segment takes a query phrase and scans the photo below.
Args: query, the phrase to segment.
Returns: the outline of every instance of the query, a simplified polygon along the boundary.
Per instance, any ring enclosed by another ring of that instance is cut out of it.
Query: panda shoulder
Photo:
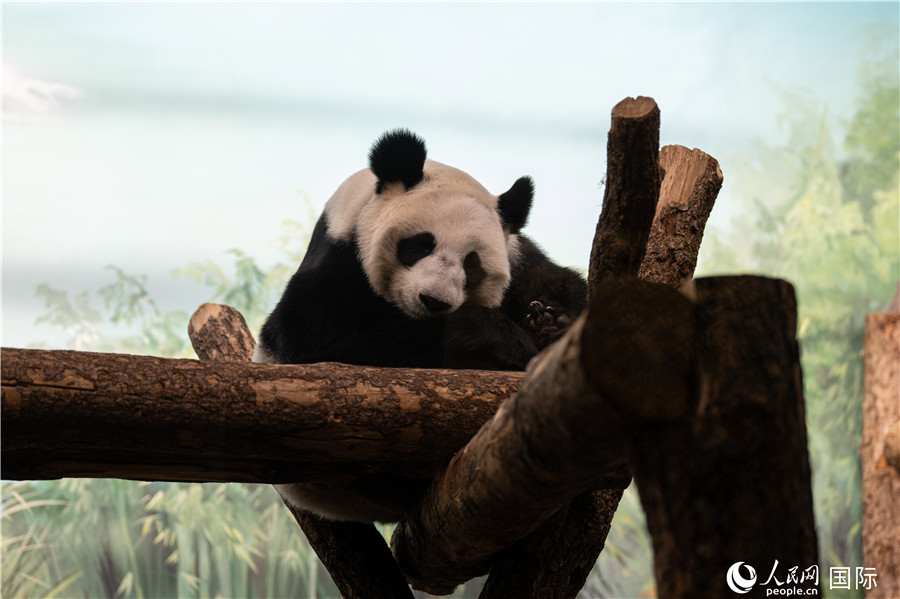
[[[328,227],[327,231],[328,237],[335,241],[347,241],[352,237],[355,227],[366,204],[373,199],[377,182],[377,178],[371,170],[363,169],[350,176],[340,185],[324,206],[324,215],[327,219]]]

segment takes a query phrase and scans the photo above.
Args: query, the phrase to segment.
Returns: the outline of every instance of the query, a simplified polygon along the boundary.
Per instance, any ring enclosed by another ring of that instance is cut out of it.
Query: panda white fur
[[[377,366],[474,368],[520,370],[541,349],[560,336],[568,324],[585,306],[586,285],[581,275],[552,263],[528,238],[518,233],[526,223],[533,199],[533,183],[527,176],[517,180],[509,190],[496,197],[465,172],[427,159],[424,141],[406,130],[394,130],[383,135],[369,150],[369,168],[351,175],[331,197],[315,227],[306,255],[261,331],[253,361],[267,363],[306,363],[330,361]],[[293,484],[276,486],[287,502],[337,520],[396,521],[429,482],[374,474],[350,484]]]

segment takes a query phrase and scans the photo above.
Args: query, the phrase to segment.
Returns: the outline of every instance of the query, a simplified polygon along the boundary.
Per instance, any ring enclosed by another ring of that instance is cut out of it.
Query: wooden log
[[[678,391],[685,388],[684,378],[690,375],[692,303],[673,289],[648,283],[631,282],[630,286],[607,284],[599,290],[589,312],[574,323],[564,337],[532,361],[520,389],[455,457],[430,487],[419,507],[398,526],[391,541],[396,559],[414,588],[437,594],[448,594],[455,586],[486,571],[497,554],[526,535],[582,491],[592,488],[624,488],[630,481],[630,470],[625,459],[623,426],[617,415],[618,401],[628,401],[632,394],[598,394],[597,389],[640,388],[674,393],[673,401],[647,418],[671,418],[688,404]],[[628,329],[621,338],[608,338],[608,351],[596,350],[592,355],[602,360],[615,351],[618,361],[615,367],[594,369],[595,383],[588,380],[581,360],[589,358],[580,351],[582,330],[601,326],[620,331]],[[648,378],[642,366],[649,362],[656,375]]]
[[[660,166],[665,172],[660,191],[660,198],[648,239],[646,253],[639,268],[638,279],[661,283],[677,288],[692,278],[697,262],[700,245],[707,221],[724,180],[718,162],[712,157],[698,149],[690,150],[682,146],[670,145],[662,148],[660,152]]]
[[[188,322],[188,334],[195,352],[200,360],[212,362],[235,362],[250,363],[256,343],[242,314],[232,307],[218,304],[205,303],[196,310]]]
[[[9,479],[44,479],[70,476],[201,482],[283,482],[344,479],[375,471],[427,478],[450,459],[518,387],[521,373],[357,367],[331,363],[308,365],[217,364],[143,356],[2,348],[0,355],[2,383],[2,477]]]
[[[863,563],[866,568],[875,568],[877,587],[866,591],[866,599],[900,597],[900,488],[900,460],[897,447],[900,436],[900,312],[871,314],[866,318],[864,342],[865,376],[864,387],[862,437],[860,452],[862,470],[862,529]]]
[[[325,519],[285,503],[287,507],[301,527],[309,542],[345,599],[412,599],[412,594],[384,539],[374,525],[354,522],[338,522]],[[215,362],[247,362],[251,360],[255,343],[242,315],[235,308],[214,304],[202,304],[189,321],[189,336],[200,360]]]
[[[612,519],[622,495],[622,489],[598,489],[583,494],[525,538],[498,556],[482,594],[482,599],[513,597],[533,597],[537,599],[572,599],[581,590],[605,544]],[[638,278],[679,288],[693,276],[703,232],[723,180],[717,161],[700,150],[690,150],[682,146],[664,146],[659,153],[660,167],[664,174],[644,255],[643,248],[624,246],[604,248],[602,243],[611,236],[598,235],[594,241],[594,256],[605,256],[616,250],[630,253],[630,257],[606,261],[606,267],[596,267],[595,281],[603,281],[608,275],[600,271],[615,265],[630,265],[643,254]],[[652,192],[645,191],[634,196],[652,202]],[[617,203],[618,195],[607,196],[607,205]],[[610,274],[631,276],[630,268],[625,268],[623,272]],[[644,237],[632,234],[631,239],[638,243]],[[519,564],[534,564],[523,568]],[[606,230],[598,225],[598,231]]]
[[[623,420],[629,423],[630,457],[653,543],[658,594],[659,598],[733,597],[725,582],[728,569],[738,561],[753,567],[760,578],[746,597],[760,597],[778,585],[771,580],[763,586],[775,567],[774,578],[784,584],[790,567],[799,567],[798,576],[818,564],[798,345],[795,338],[796,308],[792,287],[787,282],[757,277],[720,277],[695,280],[697,360],[689,409],[683,416],[660,422],[646,422],[646,414],[657,412],[650,395],[633,394],[631,401],[621,403]],[[585,329],[585,354],[607,346],[608,330]],[[805,589],[818,588],[818,578],[796,586]]]
[[[645,252],[651,224],[654,218],[659,197],[662,176],[659,160],[659,136],[660,116],[659,109],[652,97],[625,98],[613,108],[607,147],[607,172],[603,204],[592,247],[588,276],[588,300],[601,283],[608,278],[636,276]]]

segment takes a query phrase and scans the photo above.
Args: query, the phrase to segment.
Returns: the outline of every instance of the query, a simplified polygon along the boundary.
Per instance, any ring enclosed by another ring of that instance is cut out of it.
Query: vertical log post
[[[734,596],[726,581],[730,566],[742,561],[756,570],[755,587],[747,570],[734,580],[750,589],[746,597],[762,597],[785,584],[791,568],[797,568],[798,578],[818,564],[798,345],[795,338],[796,306],[792,287],[784,281],[754,277],[720,277],[695,281],[697,367],[692,407],[684,416],[670,422],[652,422],[637,409],[641,404],[622,404],[622,416],[629,430],[631,463],[653,541],[658,595],[661,599]],[[595,344],[602,348],[611,331],[585,329],[585,356]],[[807,589],[818,587],[818,578],[795,585]]]
[[[289,509],[345,599],[412,599],[412,594],[385,541],[374,525],[354,522],[338,522],[324,519],[314,514],[287,505]],[[204,303],[193,315],[188,326],[189,337],[200,361],[247,362],[251,360],[255,343],[243,317],[237,310],[228,306]]]
[[[900,447],[900,339],[900,312],[871,314],[866,318],[864,344],[865,370],[862,439],[860,449],[862,469],[862,523],[863,565],[868,568],[874,568],[876,587],[866,591],[866,599],[884,599],[900,597]]]

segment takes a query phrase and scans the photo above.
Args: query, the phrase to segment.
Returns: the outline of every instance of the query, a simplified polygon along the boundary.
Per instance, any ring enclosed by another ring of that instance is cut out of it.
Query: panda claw
[[[548,327],[564,327],[568,325],[569,319],[557,309],[550,305],[546,305],[539,301],[532,301],[530,304],[530,311],[526,316],[529,327],[535,330],[539,330]]]

